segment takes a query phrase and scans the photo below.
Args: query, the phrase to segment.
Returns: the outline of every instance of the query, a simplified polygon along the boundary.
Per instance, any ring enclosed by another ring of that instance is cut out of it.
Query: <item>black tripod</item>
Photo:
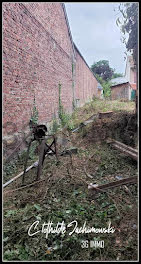
[[[58,160],[57,149],[56,144],[57,146],[57,142],[56,137],[55,135],[48,135],[47,138],[52,137],[53,140],[52,141],[50,145],[46,143],[46,136],[47,128],[45,125],[41,125],[33,124],[31,120],[30,122],[30,127],[32,128],[32,132],[31,133],[32,137],[29,142],[27,150],[26,158],[24,166],[24,171],[22,179],[22,185],[24,185],[25,175],[27,166],[27,162],[29,157],[29,152],[31,145],[33,141],[38,141],[39,143],[39,158],[37,171],[37,175],[36,180],[39,180],[42,172],[43,163],[44,163],[45,156],[49,154],[49,151],[51,151],[51,154],[56,155],[57,160]],[[54,148],[54,149],[52,148],[53,146]]]

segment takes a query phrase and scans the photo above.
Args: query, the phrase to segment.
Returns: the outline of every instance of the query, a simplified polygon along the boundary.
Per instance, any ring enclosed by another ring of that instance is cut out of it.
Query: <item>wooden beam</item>
[[[129,156],[135,160],[139,159],[138,158],[138,150],[131,147],[120,142],[113,139],[110,139],[110,137],[107,141],[108,144],[112,144],[113,147],[121,151],[125,154]]]
[[[102,190],[106,190],[110,188],[119,187],[117,186],[125,185],[133,183],[136,183],[138,178],[136,177],[138,176],[132,176],[134,177],[129,177],[121,180],[115,181],[108,183],[100,185],[96,185],[90,184],[88,187],[89,190],[95,190],[97,191]]]
[[[136,154],[137,156],[138,154],[138,150],[133,148],[118,141],[114,140],[110,143],[115,143],[120,146]]]
[[[107,112],[99,112],[99,119],[110,117],[112,116],[113,112],[114,111],[109,111]]]
[[[117,144],[113,144],[114,147],[119,150],[125,154],[129,156],[135,160],[137,161],[138,157],[137,154],[134,153],[126,149],[125,149]]]

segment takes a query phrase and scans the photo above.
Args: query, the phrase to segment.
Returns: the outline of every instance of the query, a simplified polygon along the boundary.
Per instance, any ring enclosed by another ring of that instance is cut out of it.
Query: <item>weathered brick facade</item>
[[[24,124],[26,125],[30,118],[33,107],[34,93],[39,114],[39,123],[45,123],[51,121],[54,115],[58,113],[59,83],[61,83],[61,97],[63,105],[67,112],[73,112],[73,101],[80,98],[80,105],[84,104],[88,99],[97,94],[97,82],[87,65],[74,46],[65,13],[64,5],[60,3],[39,2],[31,3],[11,3],[3,3],[3,127],[3,135],[5,136],[13,133],[13,128],[5,124],[10,121],[15,124],[14,129],[14,133],[22,131]],[[72,64],[75,64],[75,72],[72,72]]]
[[[84,59],[79,51],[75,45],[76,57],[76,69],[75,74],[76,72],[75,85],[75,99],[80,101],[78,101],[79,106],[81,106],[85,103],[89,101],[94,97],[92,96],[98,96],[97,84],[97,80],[95,79],[93,74],[86,63]]]

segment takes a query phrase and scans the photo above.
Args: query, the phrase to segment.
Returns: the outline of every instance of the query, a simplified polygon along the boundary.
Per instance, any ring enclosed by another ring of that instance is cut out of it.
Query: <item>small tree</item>
[[[95,63],[91,66],[91,70],[92,70],[94,74],[96,74],[100,77],[105,81],[109,80],[111,79],[114,72],[114,68],[113,70],[109,65],[109,61],[105,60],[101,60]]]
[[[35,95],[34,93],[33,107],[31,114],[31,119],[30,119],[33,123],[37,123],[38,121],[38,110],[36,104]]]
[[[100,78],[98,74],[95,74],[95,76],[96,78],[103,88],[103,94],[105,98],[110,98],[111,94],[111,85],[110,81],[104,81],[101,76]]]
[[[114,78],[123,77],[123,74],[119,73],[113,73],[112,80]]]
[[[119,4],[118,8],[120,12],[121,16],[120,18],[119,16],[116,22],[117,24],[120,28],[122,35],[123,35],[122,40],[126,47],[127,51],[131,52],[131,53],[133,56],[134,64],[136,68],[136,72],[137,76],[136,75],[137,84],[137,88],[138,90],[138,3],[133,3],[120,3],[120,6]],[[137,112],[137,90],[136,91],[136,114]]]

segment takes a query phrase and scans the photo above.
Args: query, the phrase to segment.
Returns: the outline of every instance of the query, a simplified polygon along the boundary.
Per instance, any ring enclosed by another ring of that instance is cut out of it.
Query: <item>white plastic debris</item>
[[[94,184],[90,183],[88,186],[88,188],[89,190],[95,188],[99,187],[98,186],[98,184]]]
[[[34,167],[37,167],[39,162],[40,161],[36,161],[34,164]]]

